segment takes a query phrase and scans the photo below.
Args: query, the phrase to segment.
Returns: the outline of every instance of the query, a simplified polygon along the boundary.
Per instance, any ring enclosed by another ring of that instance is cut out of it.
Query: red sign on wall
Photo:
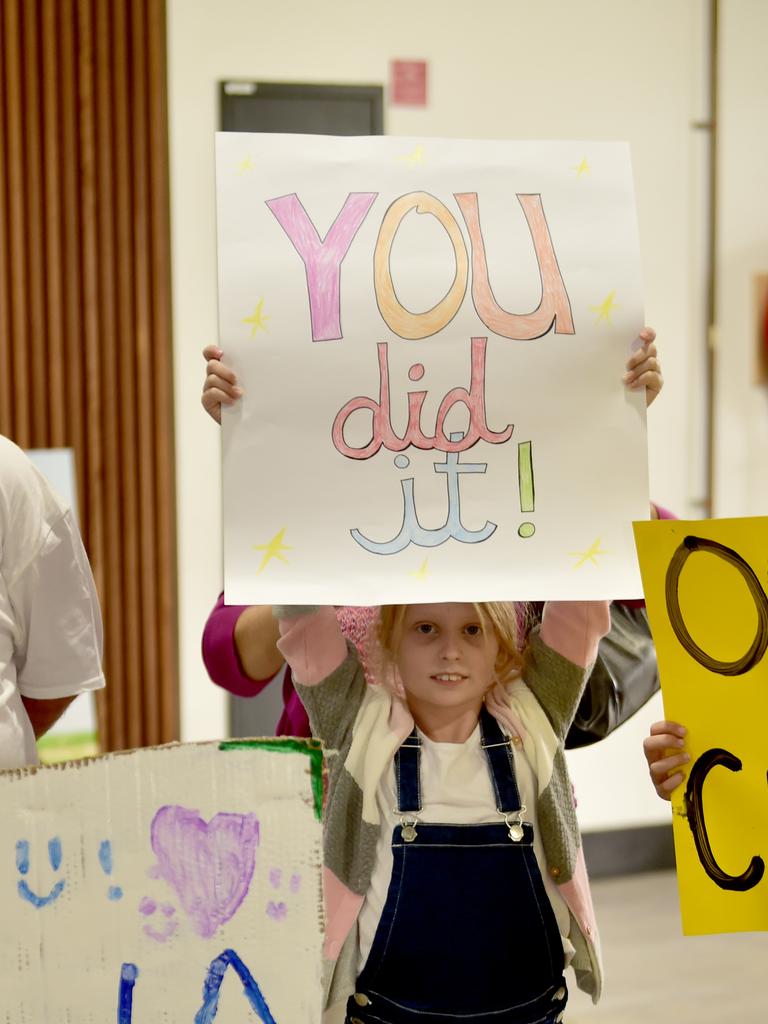
[[[427,80],[427,62],[411,60],[391,60],[390,65],[390,104],[406,106],[426,106]]]

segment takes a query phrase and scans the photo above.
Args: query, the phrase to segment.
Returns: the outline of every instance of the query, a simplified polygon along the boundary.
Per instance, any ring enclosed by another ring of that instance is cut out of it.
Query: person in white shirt
[[[49,729],[78,694],[105,686],[101,662],[102,644],[102,620],[90,566],[71,510],[16,445],[0,434],[0,771],[38,763],[36,739]]]

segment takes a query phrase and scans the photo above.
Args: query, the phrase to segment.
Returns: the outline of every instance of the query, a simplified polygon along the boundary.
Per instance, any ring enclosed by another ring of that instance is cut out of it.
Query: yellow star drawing
[[[598,565],[597,558],[601,555],[607,555],[609,552],[600,548],[600,538],[597,538],[587,550],[582,552],[569,552],[569,555],[579,559],[574,566],[574,569],[578,569],[588,561],[595,565]]]
[[[257,574],[261,573],[271,559],[276,558],[289,565],[287,560],[282,553],[283,551],[292,550],[291,546],[284,545],[283,540],[286,528],[284,526],[267,544],[261,545],[254,545],[252,550],[264,552],[261,562],[257,570]]]
[[[572,168],[577,174],[579,178],[584,174],[590,174],[590,168],[585,158],[583,158],[580,163]]]
[[[239,163],[237,169],[239,174],[241,175],[250,171],[251,171],[255,168],[250,155],[248,155]]]
[[[424,147],[418,144],[411,153],[397,157],[400,161],[411,164],[421,164],[425,162]]]
[[[409,574],[412,577],[420,581],[425,581],[429,574],[428,567],[428,559],[425,559],[418,570]]]
[[[267,333],[266,322],[270,317],[264,314],[262,309],[264,300],[260,298],[251,317],[244,318],[242,322],[247,324],[251,324],[252,328],[250,338],[255,336],[259,329],[263,329]]]
[[[589,306],[591,311],[597,314],[597,322],[604,320],[610,324],[611,322],[611,314],[614,309],[620,308],[618,304],[614,301],[615,291],[613,289],[599,306]]]

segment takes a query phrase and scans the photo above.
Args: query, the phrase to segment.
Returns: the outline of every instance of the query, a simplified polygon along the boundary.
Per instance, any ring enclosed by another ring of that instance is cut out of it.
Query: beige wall
[[[701,493],[701,351],[703,146],[689,124],[702,116],[703,59],[701,0],[686,2],[610,0],[542,0],[535,4],[513,0],[487,0],[470,8],[453,0],[392,0],[382,7],[345,0],[285,0],[277,5],[243,0],[168,0],[169,98],[170,103],[180,611],[183,734],[186,740],[217,735],[224,731],[224,699],[207,680],[198,651],[204,618],[221,586],[218,432],[199,407],[203,344],[216,338],[216,274],[212,135],[217,126],[217,81],[237,77],[278,81],[386,83],[390,58],[420,58],[429,61],[429,104],[424,110],[384,109],[387,133],[420,136],[629,139],[633,149],[645,278],[647,321],[659,330],[668,389],[650,415],[651,479],[653,496],[681,514],[696,515]],[[664,819],[666,810],[649,791],[638,744],[658,706],[647,716],[613,737],[598,751],[578,755],[573,761],[585,826],[597,828]],[[733,0],[732,6],[765,19],[761,0]],[[737,402],[731,405],[735,433],[742,431]],[[606,787],[606,778],[615,779],[615,800]],[[758,32],[751,38],[757,60]]]
[[[718,312],[717,383],[716,400],[717,445],[716,514],[720,516],[768,514],[768,386],[754,384],[755,314],[753,280],[756,273],[768,274],[768,104],[768,64],[765,57],[765,43],[768,38],[768,4],[761,0],[721,0],[721,63],[719,163]]]

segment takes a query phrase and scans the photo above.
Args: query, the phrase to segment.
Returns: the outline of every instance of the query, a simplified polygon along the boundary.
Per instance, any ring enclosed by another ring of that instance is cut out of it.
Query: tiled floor
[[[768,933],[684,937],[681,931],[675,875],[669,871],[595,881],[592,886],[601,936],[606,975],[604,997],[596,1008],[581,992],[574,992],[573,974],[569,972],[570,998],[564,1024],[751,1024],[768,1024]]]

